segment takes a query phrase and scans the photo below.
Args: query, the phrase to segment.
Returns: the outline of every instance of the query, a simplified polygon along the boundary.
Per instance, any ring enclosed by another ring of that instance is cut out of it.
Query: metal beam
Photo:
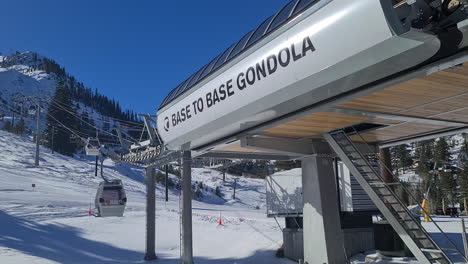
[[[355,109],[345,108],[341,108],[337,107],[332,109],[328,112],[331,112],[345,114],[365,117],[386,119],[391,120],[416,123],[432,125],[438,126],[457,127],[463,127],[468,125],[468,123],[463,122],[459,122],[451,120],[447,120],[421,117],[405,115],[400,113],[398,114],[387,113],[367,111]]]
[[[328,143],[322,140],[314,139],[307,139],[301,140],[286,138],[271,137],[259,136],[249,136],[241,138],[241,147],[251,149],[266,151],[271,151],[279,153],[283,153],[291,155],[296,155],[305,156],[320,153],[326,154],[327,153],[332,153],[332,149],[329,147]]]
[[[254,152],[250,153],[246,152],[234,152],[214,151],[210,151],[205,153],[198,152],[197,154],[194,154],[194,158],[205,158],[228,159],[245,159],[268,160],[292,160],[297,159],[301,156],[295,155],[290,155],[270,153],[262,153]]]
[[[335,155],[333,150],[326,141],[319,139],[295,139],[274,137],[258,136],[249,136],[241,138],[241,146],[244,148],[267,151],[294,155],[297,157],[302,157],[317,154],[328,154]],[[365,154],[377,152],[378,148],[374,145],[368,145],[360,143],[354,143],[360,151]]]

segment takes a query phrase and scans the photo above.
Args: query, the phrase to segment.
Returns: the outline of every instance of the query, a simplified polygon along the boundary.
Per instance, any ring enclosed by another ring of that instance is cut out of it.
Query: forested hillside
[[[95,89],[88,88],[81,82],[71,75],[55,61],[32,52],[16,52],[6,56],[0,56],[0,118],[2,129],[18,134],[26,133],[31,134],[36,130],[36,120],[39,115],[42,144],[62,154],[71,155],[82,149],[85,139],[89,137],[99,137],[103,144],[112,145],[119,145],[116,129],[122,130],[124,138],[136,137],[142,126],[140,121],[135,112],[131,110],[124,110],[116,100],[100,93]]]
[[[432,212],[439,208],[459,205],[464,209],[468,196],[468,151],[467,134],[443,137],[437,139],[424,141],[408,145],[401,145],[391,149],[392,157],[392,165],[394,173],[403,182],[412,188],[419,202],[424,198],[428,198],[430,202]],[[406,197],[407,203],[415,203],[408,197]]]

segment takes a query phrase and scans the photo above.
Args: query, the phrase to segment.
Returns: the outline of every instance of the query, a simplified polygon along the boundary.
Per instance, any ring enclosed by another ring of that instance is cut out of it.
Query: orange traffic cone
[[[221,213],[220,211],[220,218],[218,224],[219,225],[223,225]]]

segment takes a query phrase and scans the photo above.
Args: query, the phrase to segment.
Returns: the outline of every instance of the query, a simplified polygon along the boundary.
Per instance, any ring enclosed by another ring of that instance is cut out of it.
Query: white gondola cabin
[[[110,181],[104,181],[100,183],[96,195],[95,199],[96,215],[102,217],[109,217],[114,216],[121,217],[123,216],[127,200],[123,184],[121,180],[114,180]]]
[[[100,150],[101,148],[99,140],[97,138],[93,138],[89,137],[87,140],[85,147],[86,155],[91,156],[99,156],[100,154]]]
[[[28,109],[28,114],[31,115],[35,115],[37,113],[37,109],[36,106],[31,105]]]

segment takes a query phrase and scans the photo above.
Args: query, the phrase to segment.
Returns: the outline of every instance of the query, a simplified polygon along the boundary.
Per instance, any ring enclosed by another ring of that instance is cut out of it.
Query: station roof
[[[269,35],[283,25],[287,23],[304,12],[306,10],[321,0],[293,0],[288,3],[279,11],[274,15],[268,18],[253,30],[250,31],[238,41],[232,45],[222,53],[217,56],[210,62],[204,66],[175,88],[174,88],[162,102],[159,108],[160,109],[169,104],[178,97],[194,87],[197,84],[208,76],[215,72],[224,65],[250,48],[262,39]]]

